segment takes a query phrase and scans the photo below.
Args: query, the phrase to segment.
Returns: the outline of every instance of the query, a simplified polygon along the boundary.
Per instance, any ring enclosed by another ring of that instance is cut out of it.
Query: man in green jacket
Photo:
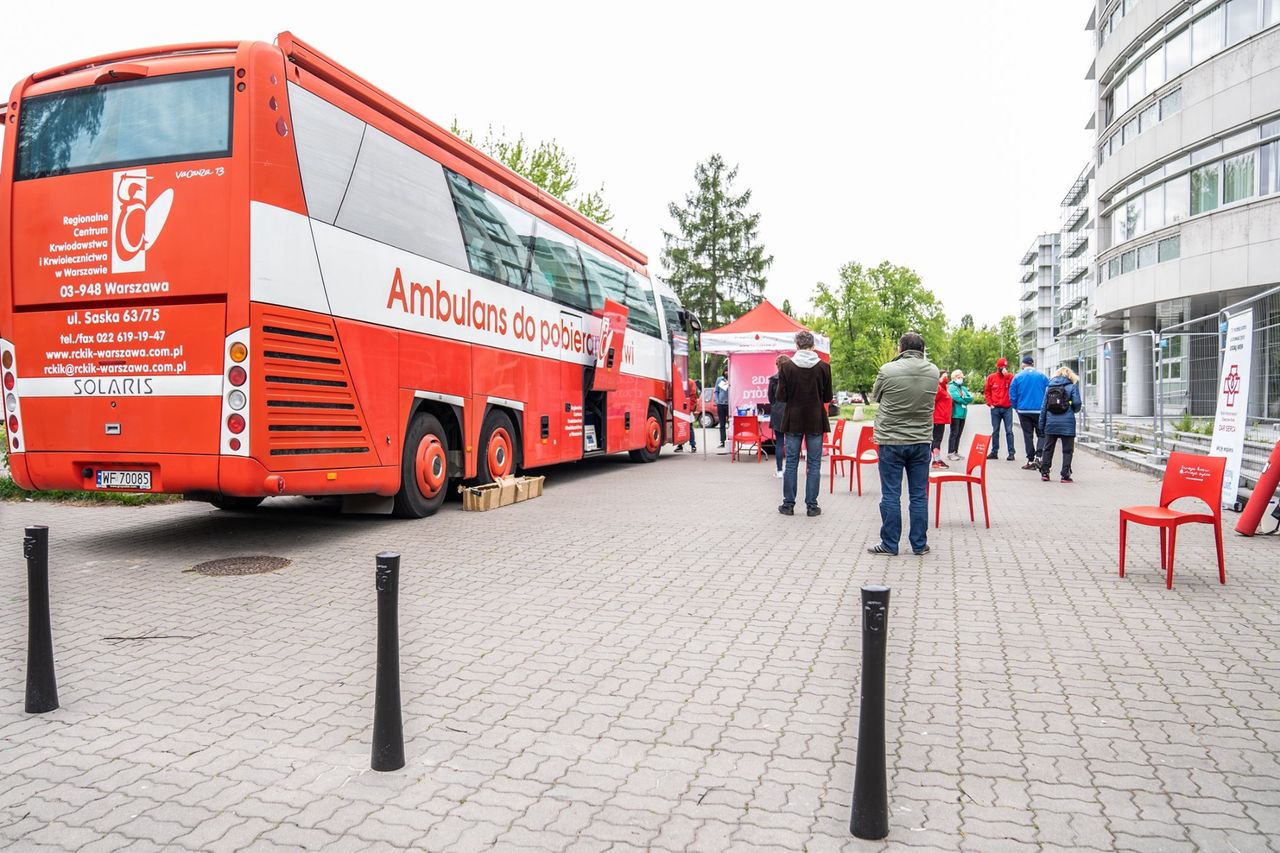
[[[901,506],[902,477],[905,471],[908,484],[910,530],[908,538],[914,555],[922,555],[930,551],[927,541],[927,494],[934,407],[939,371],[925,356],[923,336],[914,332],[909,332],[900,338],[898,357],[881,367],[872,390],[872,399],[879,404],[874,427],[879,459],[878,464],[882,493],[880,505],[882,524],[879,543],[868,549],[872,554],[897,555],[902,531]]]

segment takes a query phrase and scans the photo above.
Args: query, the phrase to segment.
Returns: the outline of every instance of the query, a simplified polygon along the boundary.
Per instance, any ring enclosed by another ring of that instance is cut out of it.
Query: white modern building
[[[1159,400],[1163,414],[1212,415],[1216,398],[1219,310],[1280,285],[1280,0],[1096,0],[1088,25],[1097,46],[1089,76],[1097,84],[1097,109],[1089,124],[1098,131],[1092,160],[1063,200],[1061,295],[1056,338],[1062,360],[1075,365],[1085,381],[1085,397],[1115,414],[1150,416]],[[1280,364],[1269,363],[1255,372],[1250,395],[1250,415],[1280,418]],[[1280,328],[1280,299],[1271,298],[1255,307],[1254,328]],[[1268,360],[1280,351],[1265,339],[1254,348]],[[1160,348],[1158,379],[1154,367],[1156,346]]]
[[[1021,355],[1032,355],[1038,365],[1045,365],[1057,359],[1057,346],[1060,267],[1059,263],[1061,235],[1057,232],[1049,232],[1037,236],[1022,257],[1020,280],[1019,340]]]
[[[1095,227],[1094,163],[1090,161],[1081,171],[1061,201],[1060,264],[1061,269],[1057,321],[1058,350],[1055,361],[1070,366],[1088,382],[1096,380],[1096,356],[1098,349],[1098,325],[1095,304]],[[1050,370],[1054,363],[1046,362],[1041,365]]]

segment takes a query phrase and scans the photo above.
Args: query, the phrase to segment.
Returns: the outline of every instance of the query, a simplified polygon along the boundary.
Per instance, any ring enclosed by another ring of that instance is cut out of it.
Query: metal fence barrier
[[[1242,466],[1242,490],[1251,491],[1280,433],[1280,288],[1274,288],[1210,314],[1151,330],[1080,338],[1075,348],[1066,350],[1084,374],[1081,391],[1086,403],[1081,416],[1081,441],[1111,451],[1132,455],[1134,460],[1159,469],[1172,451],[1209,452],[1219,389],[1227,319],[1246,311],[1252,313],[1253,335],[1246,441]],[[1139,401],[1145,414],[1128,414],[1133,397],[1124,354],[1135,349],[1135,341],[1150,353],[1151,396]]]

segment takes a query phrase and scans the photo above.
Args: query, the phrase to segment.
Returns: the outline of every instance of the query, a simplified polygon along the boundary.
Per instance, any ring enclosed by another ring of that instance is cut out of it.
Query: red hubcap
[[[651,452],[655,452],[659,449],[661,442],[661,428],[658,420],[654,417],[650,416],[646,422],[646,447]]]
[[[487,461],[489,473],[494,477],[507,476],[512,470],[512,452],[510,436],[505,429],[499,428],[492,433],[489,440],[487,451]]]
[[[428,434],[420,441],[415,454],[415,472],[418,486],[423,495],[428,498],[434,498],[447,484],[447,462],[444,448],[437,436]]]

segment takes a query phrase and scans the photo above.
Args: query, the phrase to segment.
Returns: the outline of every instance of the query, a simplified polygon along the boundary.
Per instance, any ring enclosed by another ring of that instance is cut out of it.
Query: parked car
[[[709,387],[703,389],[698,406],[698,415],[703,426],[709,428],[717,426],[718,422],[716,407],[714,400],[714,387]]]

